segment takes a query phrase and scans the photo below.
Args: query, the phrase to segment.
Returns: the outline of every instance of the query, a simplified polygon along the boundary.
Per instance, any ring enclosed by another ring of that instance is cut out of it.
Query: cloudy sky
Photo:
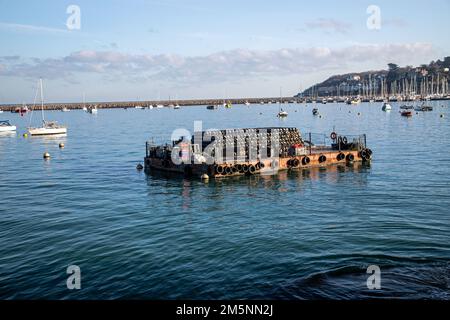
[[[0,103],[19,103],[33,100],[38,77],[44,78],[46,100],[50,102],[65,101],[80,101],[84,92],[88,101],[105,101],[183,98],[278,96],[282,86],[284,95],[292,95],[316,82],[321,81],[334,74],[384,68],[390,62],[406,65],[418,65],[450,55],[450,44],[447,34],[450,29],[450,0],[408,1],[378,1],[350,0],[346,1],[254,0],[159,0],[155,1],[133,0],[91,0],[52,1],[0,0]],[[79,6],[80,15],[73,9],[71,5]],[[374,5],[380,10],[378,15]]]

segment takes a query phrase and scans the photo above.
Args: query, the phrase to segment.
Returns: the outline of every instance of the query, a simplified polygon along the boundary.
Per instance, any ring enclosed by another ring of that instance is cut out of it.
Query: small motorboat
[[[63,112],[69,112],[70,110],[66,107],[64,107],[60,110]]]
[[[282,118],[284,118],[288,116],[288,112],[281,109],[277,115],[277,117]]]
[[[173,109],[175,109],[176,110],[182,108],[177,104],[175,105],[174,105]]]
[[[218,106],[216,105],[210,105],[205,108],[209,110],[214,110],[218,109]]]
[[[317,114],[318,116],[319,112],[318,108],[313,108],[312,113],[315,117]]]
[[[157,104],[156,107],[157,109],[161,109],[165,107],[161,104]]]
[[[98,112],[97,106],[95,106],[87,108],[87,112],[91,114],[97,114]]]
[[[135,109],[144,109],[144,107],[139,105],[135,106]]]
[[[391,111],[392,109],[391,105],[389,103],[385,102],[382,107],[382,111]]]
[[[411,110],[405,110],[400,112],[401,114],[401,116],[406,117],[412,117],[413,114]]]
[[[250,104],[247,100],[244,104],[247,106],[250,106]]]
[[[423,104],[422,105],[417,107],[414,109],[415,111],[426,112],[433,111],[433,107],[432,106],[428,106]]]
[[[151,110],[152,109],[155,107],[151,104],[149,104],[147,108]]]
[[[0,132],[7,132],[16,131],[16,126],[10,124],[9,120],[0,120]]]

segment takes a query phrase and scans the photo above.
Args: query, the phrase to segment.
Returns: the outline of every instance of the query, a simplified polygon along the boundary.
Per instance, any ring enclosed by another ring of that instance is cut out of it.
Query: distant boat
[[[210,105],[206,107],[206,109],[211,110],[217,110],[218,108],[218,106],[216,105]]]
[[[0,132],[7,132],[16,131],[16,126],[10,124],[9,120],[0,120]]]
[[[284,118],[288,116],[288,112],[284,111],[281,107],[282,102],[283,104],[282,97],[282,89],[280,86],[280,94],[279,107],[279,111],[277,115],[278,118]]]
[[[288,116],[288,112],[281,109],[277,115],[277,117],[282,118],[286,117]]]
[[[16,113],[20,113],[22,115],[29,111],[28,107],[24,104],[23,103],[22,107],[17,107],[11,112]]]
[[[139,105],[135,106],[135,109],[144,109],[144,107]]]
[[[250,106],[250,104],[247,100],[244,104],[247,106]]]
[[[401,111],[401,116],[406,117],[412,117],[412,111],[408,110],[403,110],[405,111]]]
[[[391,111],[392,109],[391,105],[390,104],[386,102],[387,103],[384,103],[382,107],[382,111]]]
[[[432,106],[428,106],[423,104],[420,106],[415,108],[415,111],[419,111],[424,112],[433,111],[433,107]]]
[[[66,107],[64,107],[60,110],[63,112],[69,112],[70,110]]]
[[[149,109],[153,109],[154,107],[152,104],[148,105],[147,109],[148,108]]]
[[[156,107],[158,109],[164,108],[164,106],[160,104],[157,104]]]
[[[312,113],[314,115],[318,115],[319,114],[319,110],[317,108],[313,108]]]
[[[176,106],[175,104],[173,108],[176,110],[176,109],[180,109],[181,108],[177,103]]]
[[[327,100],[325,99],[323,99],[322,102],[322,104],[327,104]]]
[[[41,100],[42,122],[42,127],[29,127],[28,130],[29,134],[33,136],[42,135],[48,135],[67,134],[67,129],[65,126],[57,124],[57,122],[55,121],[46,121],[44,118],[44,105],[43,90],[42,79],[40,79],[40,92]]]
[[[96,105],[92,107],[89,107],[87,110],[88,113],[93,114],[97,114],[98,112],[97,106]]]
[[[5,111],[1,110],[0,109],[0,113],[3,113]]]
[[[88,108],[87,110],[85,99],[85,93],[83,93],[83,106],[82,110],[87,112]]]
[[[400,109],[405,110],[410,110],[414,109],[414,106],[410,105],[404,105],[400,106]]]

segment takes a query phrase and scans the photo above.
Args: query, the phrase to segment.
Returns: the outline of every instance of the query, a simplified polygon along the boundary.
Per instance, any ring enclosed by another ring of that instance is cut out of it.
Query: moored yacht
[[[57,122],[55,121],[46,121],[44,118],[44,106],[43,89],[42,80],[41,78],[39,82],[40,84],[41,107],[42,115],[42,126],[40,127],[29,127],[28,130],[29,134],[33,136],[52,135],[63,134],[67,134],[67,129],[65,126],[57,124]]]

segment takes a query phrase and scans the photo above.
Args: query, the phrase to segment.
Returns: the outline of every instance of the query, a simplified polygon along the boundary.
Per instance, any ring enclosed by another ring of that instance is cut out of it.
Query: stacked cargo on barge
[[[346,136],[332,132],[328,138],[322,135],[320,141],[310,133],[304,138],[297,128],[274,127],[269,128],[256,128],[197,131],[192,137],[181,137],[176,141],[161,145],[157,145],[151,142],[146,143],[145,169],[180,173],[189,176],[216,178],[243,175],[266,174],[273,174],[281,170],[290,170],[350,163],[357,162],[370,162],[372,155],[372,151],[366,147],[366,135]]]

